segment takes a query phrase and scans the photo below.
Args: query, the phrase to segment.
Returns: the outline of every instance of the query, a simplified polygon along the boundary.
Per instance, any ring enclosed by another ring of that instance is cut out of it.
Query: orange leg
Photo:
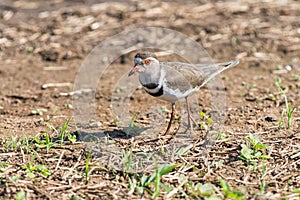
[[[175,103],[171,103],[173,104],[170,106],[172,106],[171,115],[170,121],[169,121],[167,129],[164,134],[165,135],[168,133],[172,123],[175,113]]]
[[[187,106],[188,118],[188,125],[190,129],[191,133],[194,133],[192,121],[196,126],[197,124],[195,120],[194,120],[190,112],[190,108],[188,100],[188,97],[185,97],[186,102]]]

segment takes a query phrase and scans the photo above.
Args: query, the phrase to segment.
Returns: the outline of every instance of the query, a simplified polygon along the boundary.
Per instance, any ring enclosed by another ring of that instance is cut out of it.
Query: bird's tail
[[[219,63],[218,63],[211,65],[206,65],[200,66],[200,70],[202,74],[203,72],[204,77],[206,77],[204,81],[201,85],[200,87],[204,86],[204,85],[216,76],[225,70],[226,70],[239,64],[239,60],[233,60],[229,62]]]

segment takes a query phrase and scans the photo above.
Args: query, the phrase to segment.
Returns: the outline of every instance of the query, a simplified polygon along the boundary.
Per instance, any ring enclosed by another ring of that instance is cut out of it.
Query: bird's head
[[[141,53],[137,53],[134,58],[134,66],[131,70],[128,75],[129,76],[133,75],[136,72],[142,73],[149,72],[155,70],[159,70],[159,62],[156,57],[154,53],[150,52],[143,52]]]

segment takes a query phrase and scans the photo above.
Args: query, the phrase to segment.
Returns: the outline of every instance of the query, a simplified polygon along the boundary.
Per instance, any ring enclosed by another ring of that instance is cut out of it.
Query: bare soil
[[[102,41],[124,30],[131,30],[138,27],[152,26],[169,28],[183,33],[201,44],[216,62],[221,62],[239,58],[241,64],[221,74],[226,91],[226,112],[223,130],[225,136],[220,138],[207,150],[205,155],[198,155],[207,130],[196,130],[200,138],[186,157],[178,160],[183,166],[177,168],[168,175],[162,177],[161,181],[174,190],[172,195],[161,188],[160,199],[197,198],[192,185],[210,183],[221,191],[217,196],[230,199],[221,188],[220,178],[226,181],[234,189],[241,191],[244,195],[241,199],[274,199],[278,198],[299,199],[300,179],[300,72],[300,2],[291,0],[283,1],[211,1],[207,0],[184,3],[180,1],[122,1],[108,2],[92,0],[19,1],[1,0],[0,10],[0,124],[1,143],[0,150],[1,160],[0,177],[0,198],[13,200],[20,191],[25,191],[27,199],[109,199],[131,199],[152,198],[149,193],[140,194],[130,190],[128,178],[132,175],[102,166],[96,156],[91,157],[89,179],[87,183],[84,174],[90,144],[86,142],[68,143],[49,150],[34,148],[37,153],[27,153],[23,146],[15,148],[8,146],[8,141],[12,141],[14,137],[32,137],[45,132],[50,132],[51,137],[55,137],[68,118],[73,117],[72,96],[62,95],[72,91],[77,72],[86,56]],[[100,129],[107,131],[119,130],[110,106],[115,79],[131,68],[134,51],[115,61],[107,72],[103,75],[96,92],[97,113]],[[142,125],[147,119],[145,112],[152,104],[160,104],[170,109],[170,105],[151,97],[139,87],[130,99],[130,110],[132,115],[138,110],[137,122]],[[256,166],[241,159],[242,144],[250,146],[248,139],[250,132],[269,148],[260,151],[269,157],[265,159],[255,158]],[[34,156],[34,163],[42,164],[54,173],[47,177],[37,172],[36,178],[29,178],[23,166],[30,164]],[[276,77],[280,78],[281,84],[291,108],[296,108],[292,115],[292,124],[288,128],[286,113],[284,113],[281,127],[279,128],[282,113],[286,108],[285,100],[275,83]],[[207,93],[208,89],[204,88],[196,94],[200,104],[198,109],[209,116],[211,110]],[[71,132],[76,130],[75,122],[71,120],[68,130]],[[171,130],[175,131],[180,121],[179,117]],[[131,140],[125,140],[124,148],[129,146]],[[48,86],[48,83],[65,83],[61,85]],[[166,113],[166,120],[162,129],[167,125],[168,113]],[[202,192],[198,197],[206,198]],[[174,58],[165,56],[166,61]],[[154,172],[144,172],[149,175]],[[19,180],[13,180],[16,175]],[[267,186],[262,189],[264,182]]]

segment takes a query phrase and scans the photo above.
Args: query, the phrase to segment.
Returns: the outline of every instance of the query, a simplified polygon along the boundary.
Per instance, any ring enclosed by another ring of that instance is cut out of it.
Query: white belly
[[[189,90],[185,91],[181,91],[178,89],[172,90],[174,89],[169,88],[164,85],[163,90],[163,95],[157,97],[163,100],[168,101],[173,103],[179,100],[180,99],[184,98],[188,96],[196,91],[200,90],[199,89],[198,87],[194,88],[190,88]]]

